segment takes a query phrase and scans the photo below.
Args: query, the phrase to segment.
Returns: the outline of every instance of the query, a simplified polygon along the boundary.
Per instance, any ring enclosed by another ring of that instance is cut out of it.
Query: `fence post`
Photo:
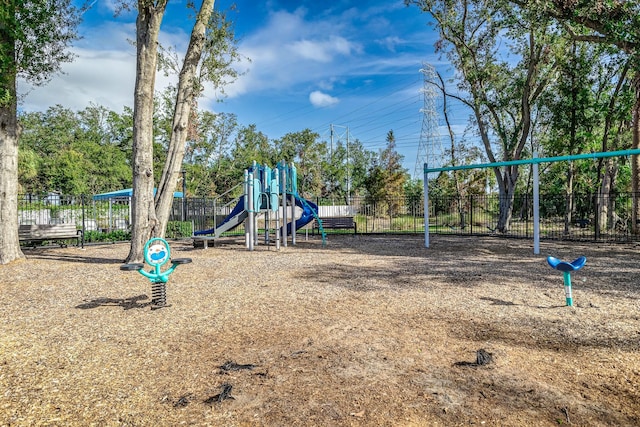
[[[473,204],[474,198],[472,194],[469,195],[470,201],[469,223],[470,227],[470,234],[473,235],[473,231],[474,211],[474,206]]]
[[[529,200],[528,199],[529,195],[528,192],[525,196],[524,215],[525,213],[525,232],[526,238],[529,238],[529,232],[528,234],[529,229],[528,226],[529,220],[528,209],[529,204]]]
[[[82,220],[81,247],[82,249],[84,248],[85,236],[84,238],[85,232],[85,196],[83,193],[81,196],[81,200]]]

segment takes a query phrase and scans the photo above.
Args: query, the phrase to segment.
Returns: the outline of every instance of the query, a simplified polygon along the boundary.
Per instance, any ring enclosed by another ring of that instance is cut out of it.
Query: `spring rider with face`
[[[152,285],[152,292],[151,309],[153,310],[170,306],[166,304],[166,284],[171,273],[176,269],[178,265],[190,263],[192,262],[191,258],[181,258],[171,259],[169,245],[167,241],[161,238],[152,238],[146,244],[144,248],[144,258],[146,262],[151,268],[148,272],[144,270],[145,264],[141,263],[122,264],[120,269],[126,271],[137,271],[151,281]],[[161,268],[171,260],[171,266],[167,269],[163,271]]]

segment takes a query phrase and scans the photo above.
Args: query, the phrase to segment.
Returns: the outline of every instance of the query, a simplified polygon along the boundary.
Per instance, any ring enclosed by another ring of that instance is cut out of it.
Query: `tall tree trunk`
[[[600,238],[600,233],[604,230],[610,229],[613,225],[611,221],[613,212],[611,208],[614,200],[611,196],[611,191],[613,191],[618,169],[617,161],[611,158],[601,158],[598,162],[597,175],[600,183],[596,200],[595,233],[596,240]],[[631,61],[627,61],[621,72],[614,91],[610,99],[605,117],[605,121],[602,139],[601,151],[605,152],[609,151],[609,138],[614,119],[614,110],[618,97],[630,68]],[[619,145],[619,140],[624,121],[618,121],[618,129],[614,141],[617,148]]]
[[[614,221],[614,217],[616,204],[615,202],[616,200],[612,193],[614,191],[615,185],[616,180],[618,172],[618,164],[611,159],[611,164],[607,171],[607,178],[609,190],[607,194],[606,199],[602,203],[606,202],[607,206],[606,229],[608,230],[613,229],[615,225]]]
[[[440,83],[439,87],[442,93],[443,99],[443,112],[449,135],[450,149],[450,160],[451,166],[457,166],[458,160],[456,156],[455,136],[451,124],[448,113],[447,98],[448,95],[446,91],[444,81],[440,73],[436,72],[438,78]],[[463,205],[460,200],[461,199],[466,198],[466,189],[459,178],[460,172],[458,171],[453,171],[452,176],[458,197],[458,205],[457,203],[459,220],[462,229],[464,227],[465,221],[464,216],[465,214]]]
[[[179,77],[176,100],[173,118],[172,129],[167,158],[163,170],[156,198],[156,208],[159,230],[159,235],[164,236],[173,203],[173,196],[184,157],[185,145],[189,131],[189,122],[193,105],[201,90],[197,75],[198,68],[202,55],[206,38],[206,31],[216,0],[204,0],[202,4],[192,31],[190,41]]]
[[[5,264],[24,257],[19,245],[18,224],[17,190],[18,186],[18,144],[20,133],[20,127],[17,120],[16,75],[15,64],[9,63],[0,64],[0,264]],[[0,27],[0,50],[4,52],[3,56],[10,58],[15,56],[15,41],[8,22],[4,22]],[[3,7],[15,8],[13,1],[8,4],[5,3]],[[7,12],[11,17],[15,14],[8,10]]]
[[[157,235],[159,229],[155,211],[153,191],[154,187],[153,170],[153,120],[154,92],[157,62],[157,41],[164,12],[166,8],[167,0],[150,1],[138,0],[138,16],[136,22],[137,71],[134,96],[133,151],[133,194],[131,204],[132,234],[130,251],[126,261],[130,263],[143,261],[143,252],[144,246],[149,238]]]
[[[567,172],[566,189],[565,212],[564,235],[567,236],[570,234],[570,228],[572,220],[572,216],[574,203],[573,195],[574,175],[574,166],[572,162],[569,162]]]
[[[19,245],[18,228],[18,208],[17,204],[18,170],[18,144],[20,128],[17,122],[15,93],[14,91],[9,105],[0,105],[0,264],[5,264],[24,257]]]
[[[517,166],[509,166],[504,168],[503,174],[499,168],[494,168],[494,172],[496,176],[499,188],[499,211],[498,222],[495,228],[501,233],[508,233],[510,226],[510,222],[512,217],[514,197],[515,197],[515,189],[519,171]]]
[[[596,205],[597,207],[597,228],[596,232],[597,234],[604,230],[608,230],[609,218],[609,210],[613,180],[612,179],[612,169],[614,166],[614,161],[609,158],[604,163],[604,170],[602,176],[602,180],[597,197]]]

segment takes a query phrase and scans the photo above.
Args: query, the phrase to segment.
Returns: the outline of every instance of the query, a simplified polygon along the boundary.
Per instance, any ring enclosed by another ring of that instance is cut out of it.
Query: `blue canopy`
[[[133,192],[132,188],[127,188],[129,189],[125,189],[104,193],[98,194],[93,196],[93,200],[105,200],[118,198],[131,197]],[[174,198],[183,198],[183,193],[181,192],[174,192]],[[158,190],[154,188],[154,196],[156,192]]]

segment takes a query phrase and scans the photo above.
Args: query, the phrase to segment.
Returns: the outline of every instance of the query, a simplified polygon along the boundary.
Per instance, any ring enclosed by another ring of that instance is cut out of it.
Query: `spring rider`
[[[571,285],[571,281],[570,272],[578,270],[584,266],[586,262],[586,257],[581,256],[573,261],[569,262],[562,261],[552,256],[548,256],[547,261],[550,266],[555,269],[563,272],[564,278],[564,284],[566,299],[566,306],[573,306],[572,291]]]
[[[152,285],[152,292],[151,309],[153,310],[170,306],[166,304],[166,284],[168,281],[168,276],[181,264],[186,264],[192,262],[191,258],[179,258],[171,260],[171,267],[162,272],[160,268],[170,261],[170,248],[168,242],[161,238],[152,238],[146,244],[144,248],[144,260],[153,268],[145,272],[143,263],[121,264],[120,269],[126,271],[137,271],[151,281]]]

